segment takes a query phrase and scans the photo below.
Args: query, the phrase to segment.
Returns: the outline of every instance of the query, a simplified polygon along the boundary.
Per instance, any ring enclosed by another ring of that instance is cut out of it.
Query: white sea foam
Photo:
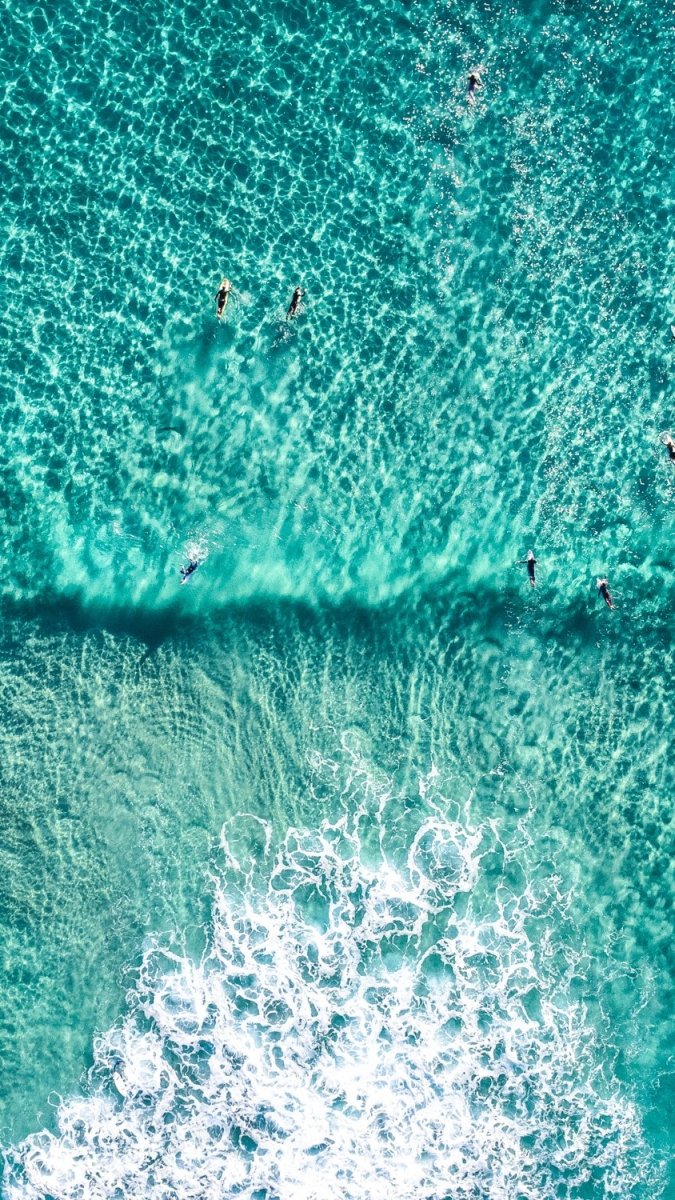
[[[8,1200],[179,1200],[219,1200],[234,1195],[256,1200],[443,1200],[541,1200],[571,1196],[628,1197],[649,1169],[635,1107],[604,1068],[596,1035],[566,986],[566,964],[574,965],[551,938],[552,900],[531,886],[479,916],[473,897],[480,889],[485,830],[470,836],[445,820],[422,820],[403,862],[367,861],[353,822],[309,832],[290,831],[261,885],[255,884],[243,837],[224,839],[226,866],[215,884],[211,946],[200,963],[160,947],[147,950],[126,1018],[95,1043],[95,1060],[85,1095],[60,1104],[57,1131],[27,1138],[8,1158],[5,1185]],[[271,842],[265,823],[242,817],[239,825],[258,844],[264,858]],[[535,943],[527,930],[536,923],[544,930]]]

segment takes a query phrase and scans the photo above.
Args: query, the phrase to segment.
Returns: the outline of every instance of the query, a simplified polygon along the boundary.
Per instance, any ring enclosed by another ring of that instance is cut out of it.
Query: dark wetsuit
[[[598,585],[598,591],[605,601],[605,602],[610,609],[614,607],[612,598],[609,589],[607,581],[603,580]]]
[[[671,437],[665,443],[666,447],[668,451],[670,460],[675,462],[675,443]]]
[[[224,312],[231,289],[223,287],[221,287],[216,295],[216,302],[217,306],[216,311],[217,317],[220,318]]]
[[[196,560],[191,560],[186,567],[181,567],[181,573],[184,582],[198,567],[200,563]]]
[[[519,563],[527,566],[528,574],[531,585],[534,587],[536,583],[535,576],[535,566],[537,561],[532,551],[529,551],[525,560],[519,560]]]
[[[287,311],[286,318],[289,319],[295,316],[300,302],[305,293],[303,288],[297,287],[294,291],[290,305]]]
[[[480,82],[479,77],[472,73],[469,75],[468,86],[468,93],[470,96],[474,94],[475,90],[480,86]]]

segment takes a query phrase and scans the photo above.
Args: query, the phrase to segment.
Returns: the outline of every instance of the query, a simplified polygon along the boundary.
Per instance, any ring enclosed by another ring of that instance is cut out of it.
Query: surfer
[[[669,433],[664,436],[663,442],[668,451],[670,460],[675,462],[675,443],[672,437]]]
[[[528,574],[531,586],[534,587],[536,583],[535,576],[535,566],[537,561],[533,552],[529,550],[525,559],[519,561],[519,565],[527,565]]]
[[[475,103],[475,92],[482,87],[482,80],[479,73],[472,71],[468,77],[468,89],[467,87],[469,103]]]
[[[296,314],[301,300],[305,294],[305,290],[298,286],[294,290],[291,302],[286,315],[286,319],[292,319]]]
[[[121,1096],[125,1097],[128,1093],[128,1085],[122,1073],[124,1066],[123,1060],[117,1055],[112,1059],[111,1066],[111,1076],[114,1084]]]
[[[182,577],[181,582],[182,584],[186,583],[188,579],[200,565],[199,560],[191,559],[186,567],[182,566],[180,572]]]
[[[215,296],[216,304],[216,316],[219,321],[224,314],[232,289],[232,283],[226,278],[222,278],[219,289]]]
[[[603,598],[609,609],[614,609],[614,604],[609,589],[607,578],[597,580],[597,587],[600,594]]]

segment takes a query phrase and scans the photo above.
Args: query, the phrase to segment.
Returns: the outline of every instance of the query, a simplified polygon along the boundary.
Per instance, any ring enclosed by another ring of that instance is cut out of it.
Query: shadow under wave
[[[640,620],[640,597],[609,614],[592,584],[569,598],[545,584],[530,592],[523,583],[496,577],[471,586],[462,570],[448,572],[435,586],[412,587],[377,604],[366,603],[351,595],[340,598],[254,594],[204,605],[187,602],[178,586],[175,597],[156,604],[87,598],[82,592],[64,593],[52,588],[32,597],[0,597],[0,625],[16,621],[35,622],[42,633],[105,631],[116,636],[131,636],[152,650],[168,640],[192,640],[204,630],[238,621],[258,628],[285,627],[288,618],[305,630],[329,626],[336,632],[360,636],[376,629],[417,628],[418,633],[452,641],[465,636],[502,647],[519,629],[545,643],[590,645],[614,634],[623,642],[642,642],[641,629],[648,635],[647,641],[660,643],[664,656],[672,652],[671,619],[673,601],[670,587]]]

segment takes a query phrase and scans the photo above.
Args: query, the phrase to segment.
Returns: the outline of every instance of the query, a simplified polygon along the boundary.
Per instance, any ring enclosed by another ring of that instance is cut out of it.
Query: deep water
[[[674,1196],[673,1153],[673,465],[661,440],[672,429],[672,237],[674,12],[667,3],[306,4],[30,5],[11,0],[2,13],[2,249],[0,693],[0,1136],[5,1152],[4,1192],[10,1199],[123,1197],[479,1200]],[[224,273],[236,290],[220,324],[212,300]],[[537,588],[517,563],[531,547],[537,555]],[[296,285],[307,291],[297,320],[284,319]],[[607,575],[617,608],[609,612],[595,588]],[[469,104],[466,75],[480,66],[483,85]],[[184,588],[178,569],[196,556],[202,564]]]

